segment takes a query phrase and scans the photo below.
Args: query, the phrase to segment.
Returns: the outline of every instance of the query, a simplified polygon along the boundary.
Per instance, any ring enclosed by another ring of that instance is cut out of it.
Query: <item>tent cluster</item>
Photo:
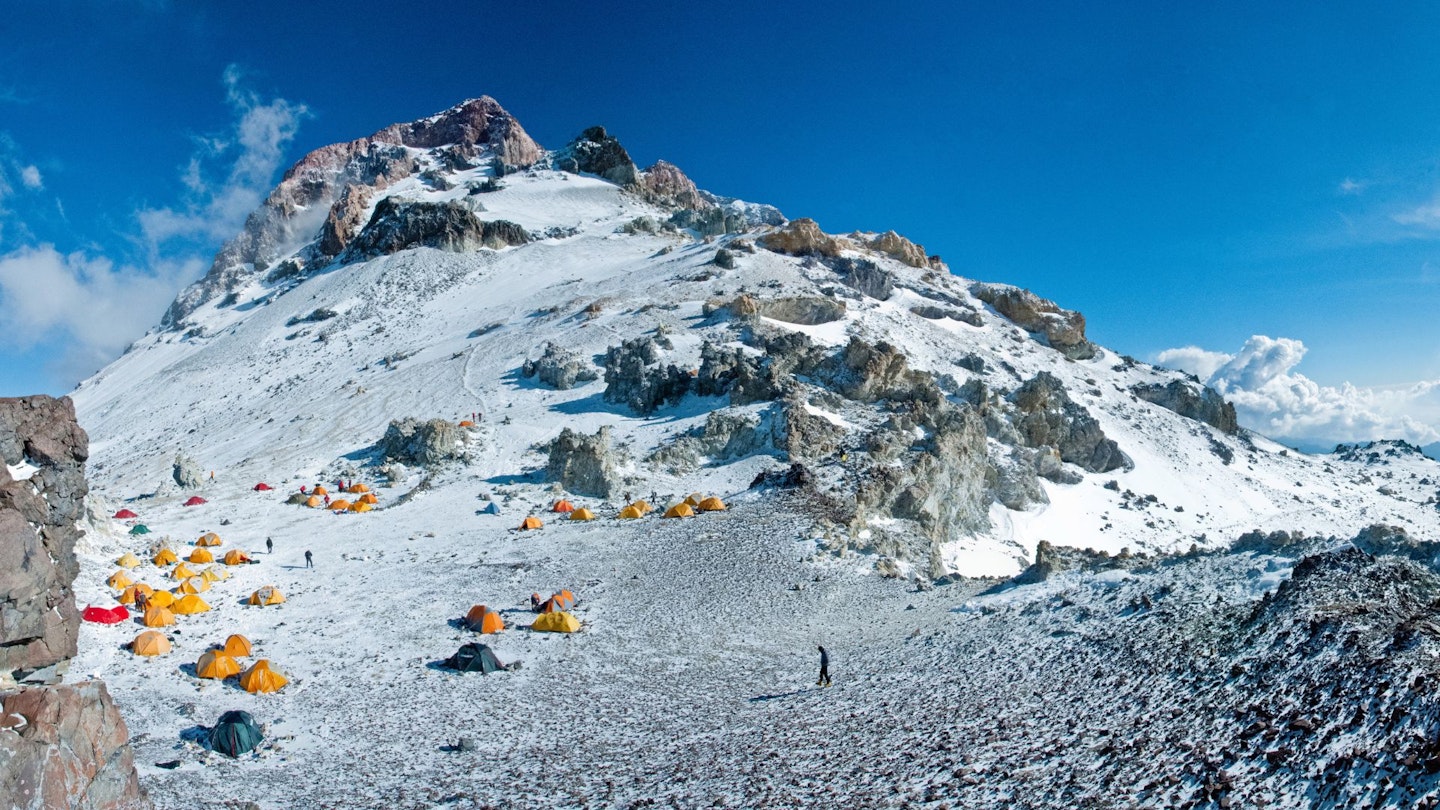
[[[366,484],[356,482],[341,490],[346,494],[358,496],[352,499],[338,497],[332,500],[329,489],[320,484],[308,491],[304,488],[290,495],[286,502],[293,505],[301,505],[311,508],[328,510],[334,513],[362,513],[372,511],[378,506],[379,498]]]
[[[226,567],[252,562],[248,554],[239,549],[230,549],[223,556],[224,565],[218,564],[212,549],[224,544],[218,534],[208,531],[195,541],[195,546],[183,560],[172,548],[161,546],[155,549],[150,560],[162,575],[176,583],[168,589],[153,587],[132,577],[145,562],[137,555],[129,551],[115,560],[118,569],[107,578],[106,584],[117,592],[115,609],[88,607],[82,616],[88,622],[115,623],[131,618],[127,606],[140,607],[138,622],[150,629],[176,625],[176,616],[194,615],[211,611],[211,606],[199,595],[209,591],[214,583],[228,579],[230,574]],[[137,655],[158,655],[169,650],[152,636],[143,634],[130,644]]]
[[[257,659],[249,668],[242,668],[238,659],[251,657],[254,650],[249,639],[242,635],[232,633],[223,644],[202,654],[196,664],[196,676],[205,679],[223,680],[237,676],[240,687],[251,693],[271,693],[279,690],[288,684],[289,679],[272,668],[268,659]]]
[[[718,497],[693,493],[685,499],[670,506],[662,513],[665,518],[693,517],[700,512],[724,511],[729,507]],[[598,518],[591,509],[577,506],[569,500],[561,499],[553,504],[550,511],[555,514],[564,515],[567,520],[590,521]],[[643,518],[653,510],[652,505],[642,499],[625,505],[616,515],[616,519],[629,520]],[[524,519],[518,529],[522,531],[542,528],[545,524],[538,516],[530,515]],[[485,509],[481,510],[481,514],[499,514],[498,507],[492,502]]]
[[[533,608],[539,615],[530,626],[533,631],[571,633],[579,631],[581,626],[577,618],[570,612],[576,603],[575,595],[569,589],[562,589],[543,601],[539,600],[539,594],[532,594],[531,600]]]

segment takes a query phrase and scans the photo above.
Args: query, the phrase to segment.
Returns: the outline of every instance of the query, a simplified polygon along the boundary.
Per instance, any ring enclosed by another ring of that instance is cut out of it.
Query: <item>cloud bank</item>
[[[1235,405],[1241,425],[1273,438],[1309,444],[1370,441],[1380,439],[1404,439],[1423,446],[1440,440],[1440,432],[1433,426],[1440,423],[1440,380],[1387,388],[1360,388],[1347,383],[1338,387],[1322,386],[1295,370],[1308,352],[1301,340],[1252,335],[1235,355],[1190,346],[1162,351],[1156,357],[1158,364],[1192,373]]]

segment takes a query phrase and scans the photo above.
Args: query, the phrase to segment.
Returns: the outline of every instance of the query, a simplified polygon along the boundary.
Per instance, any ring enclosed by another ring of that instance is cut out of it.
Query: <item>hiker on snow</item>
[[[266,537],[266,542],[267,554],[273,554],[273,541],[270,537]]]
[[[827,650],[822,646],[818,646],[820,657],[820,665],[819,678],[816,685],[827,687],[831,685],[831,679],[828,670],[828,666],[829,660]]]
[[[304,552],[304,556],[306,564],[306,568],[313,568],[313,562],[312,555],[311,551],[307,550]]]

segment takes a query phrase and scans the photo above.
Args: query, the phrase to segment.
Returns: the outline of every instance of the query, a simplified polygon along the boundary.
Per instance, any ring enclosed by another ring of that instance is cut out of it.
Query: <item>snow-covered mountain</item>
[[[1039,678],[1064,670],[1045,648],[1050,618],[1017,631],[1026,607],[1072,598],[1048,580],[993,596],[975,582],[913,593],[875,573],[929,581],[1002,576],[1076,566],[1087,617],[1066,634],[1124,636],[1111,585],[1124,579],[1127,598],[1198,585],[1239,611],[1287,577],[1297,558],[1383,523],[1433,541],[1440,467],[1413,447],[1387,444],[1306,456],[1238,428],[1230,406],[1187,376],[1126,358],[1087,340],[1083,316],[1017,287],[965,279],[895,231],[827,235],[815,222],[698,189],[672,164],[638,169],[618,141],[597,126],[560,150],[545,151],[491,98],[306,155],[154,330],[72,395],[92,442],[91,485],[179,543],[221,525],[251,549],[273,535],[292,566],[300,548],[315,548],[329,579],[283,565],[243,571],[236,589],[274,582],[293,594],[283,621],[227,602],[211,624],[248,627],[288,657],[298,688],[260,699],[164,670],[153,679],[94,629],[78,665],[103,673],[158,757],[177,744],[172,703],[242,703],[288,718],[289,752],[265,759],[281,807],[334,800],[355,769],[334,764],[361,739],[445,726],[453,708],[497,711],[424,663],[464,636],[444,623],[474,602],[508,604],[544,588],[577,587],[593,627],[565,644],[539,634],[507,634],[496,647],[526,661],[495,693],[527,740],[471,729],[523,794],[512,806],[608,806],[665,794],[685,804],[887,796],[893,779],[934,807],[967,784],[988,804],[1006,794],[975,761],[1006,748],[957,743],[931,782],[919,765],[834,785],[769,784],[734,760],[687,791],[646,772],[714,746],[738,758],[786,748],[766,728],[810,716],[862,756],[891,734],[829,716],[826,699],[793,691],[783,656],[806,656],[817,638],[871,674],[835,705],[917,726],[910,739],[937,740],[955,729],[895,708],[908,699],[935,710],[982,684],[1003,692],[993,646],[1009,637]],[[295,487],[336,478],[384,483],[379,511],[341,517],[280,502]],[[610,520],[624,503],[640,496],[666,504],[695,491],[721,495],[733,510],[680,522]],[[506,530],[565,493],[596,509],[603,522],[512,536]],[[375,805],[434,806],[450,794],[404,790],[401,765],[376,754]],[[102,600],[105,561],[148,542],[103,525],[91,535],[91,599]],[[620,784],[560,778],[664,740],[694,707],[694,730],[617,769]],[[412,751],[426,779],[481,807],[501,795],[441,780],[438,730]],[[219,769],[143,772],[160,795],[186,800]],[[1251,530],[1268,540],[1256,583],[1233,553],[1211,557]],[[886,669],[884,654],[914,666],[959,668],[935,685]],[[363,718],[345,703],[361,695],[347,670],[391,709]],[[739,680],[697,701],[688,676],[720,677],[730,665]],[[584,756],[545,735],[561,722],[590,734]],[[818,739],[781,772],[782,780],[832,756]],[[516,751],[574,761],[542,778]],[[1061,804],[1082,794],[1014,789],[1008,795]],[[307,785],[287,760],[342,773]],[[1134,652],[1094,666],[1156,666],[1154,654]],[[477,516],[480,494],[501,505],[502,518]],[[1151,796],[1162,805],[1192,794],[1172,786]],[[200,510],[179,507],[194,488],[211,502]],[[1183,559],[1178,568],[1136,573],[1142,566]],[[828,774],[856,767],[846,752]],[[1061,689],[1076,706],[1090,693]],[[251,491],[263,479],[278,495]]]

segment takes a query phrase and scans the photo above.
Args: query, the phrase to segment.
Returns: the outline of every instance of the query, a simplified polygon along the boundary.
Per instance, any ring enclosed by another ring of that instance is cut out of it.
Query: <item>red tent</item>
[[[130,616],[128,610],[121,604],[112,609],[99,608],[91,606],[85,608],[81,617],[86,621],[105,624],[114,624],[127,620]]]
[[[183,505],[188,507],[191,506],[201,505],[207,503],[205,499],[199,496],[191,496]]]
[[[128,509],[122,509],[116,512],[112,517],[116,519],[132,519],[138,517],[137,513],[132,511]]]
[[[271,491],[273,488],[266,483],[260,482],[253,487],[254,491]]]

